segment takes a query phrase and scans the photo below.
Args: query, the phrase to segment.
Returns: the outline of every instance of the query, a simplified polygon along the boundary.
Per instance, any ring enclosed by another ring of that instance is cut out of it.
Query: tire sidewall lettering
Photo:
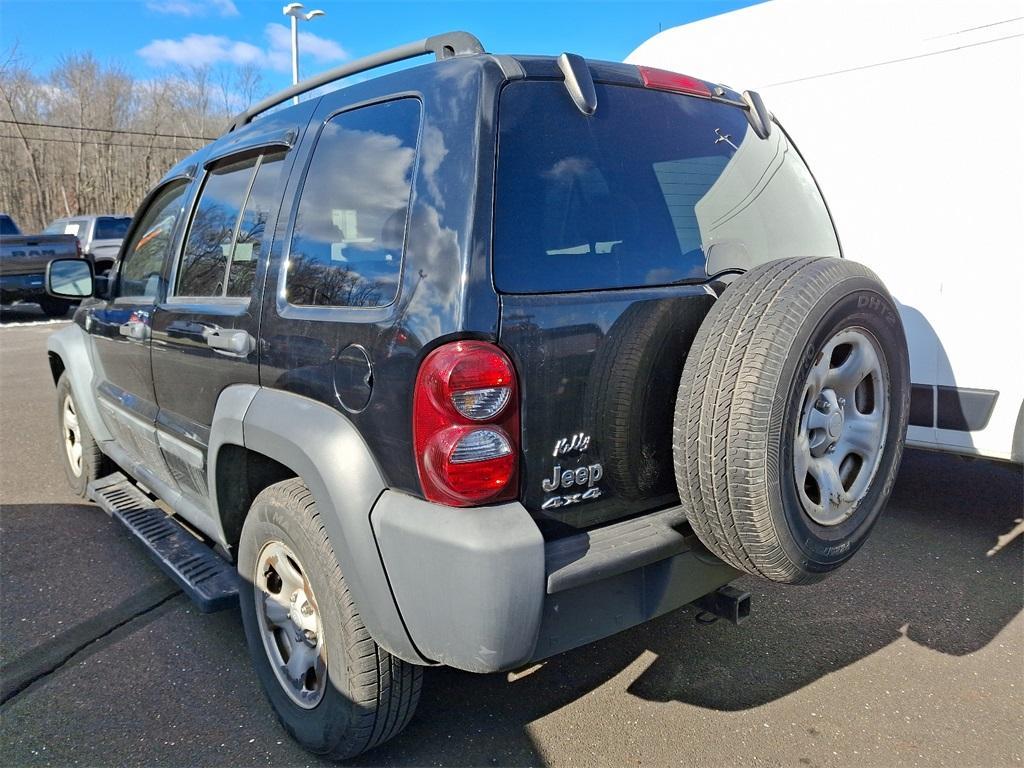
[[[785,366],[780,381],[789,382],[786,389],[779,388],[772,412],[772,435],[778,439],[768,449],[780,459],[770,468],[769,485],[776,491],[769,494],[771,513],[777,530],[789,532],[778,537],[789,557],[810,573],[825,573],[851,557],[864,542],[879,516],[893,486],[902,450],[908,404],[905,398],[892,396],[892,392],[909,391],[909,365],[905,356],[891,352],[903,348],[902,329],[897,309],[890,298],[879,293],[874,284],[865,278],[854,278],[839,282],[817,301],[800,328],[793,346],[800,345],[803,351]],[[878,341],[888,366],[889,418],[879,470],[882,474],[873,480],[866,494],[849,519],[835,526],[822,526],[815,523],[803,512],[793,475],[793,447],[797,417],[807,376],[825,342],[840,329],[856,326],[869,331]]]

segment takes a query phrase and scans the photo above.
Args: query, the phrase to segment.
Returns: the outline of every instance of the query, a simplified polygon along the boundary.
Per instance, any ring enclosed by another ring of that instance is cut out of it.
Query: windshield
[[[495,282],[500,291],[530,293],[650,286],[701,280],[727,269],[746,269],[774,258],[808,256],[839,256],[839,246],[826,207],[808,169],[779,128],[763,141],[753,133],[742,109],[700,98],[625,86],[597,85],[598,109],[592,117],[583,116],[573,105],[561,82],[523,81],[507,85],[501,95],[494,243]]]

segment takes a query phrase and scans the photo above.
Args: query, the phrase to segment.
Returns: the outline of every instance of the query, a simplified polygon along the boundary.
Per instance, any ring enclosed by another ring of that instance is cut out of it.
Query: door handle
[[[203,336],[206,343],[210,348],[240,356],[246,356],[253,350],[253,338],[246,330],[233,330],[221,329],[215,326],[203,328]]]
[[[150,339],[150,328],[148,324],[148,313],[138,312],[132,314],[129,320],[119,326],[119,334],[132,340],[144,341]]]

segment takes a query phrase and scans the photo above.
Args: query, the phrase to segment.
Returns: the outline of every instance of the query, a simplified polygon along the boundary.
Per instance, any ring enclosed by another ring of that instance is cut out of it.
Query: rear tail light
[[[711,98],[712,93],[709,87],[705,82],[686,75],[665,70],[641,66],[639,70],[645,86],[652,89],[663,90]]]
[[[517,494],[517,472],[519,445],[519,421],[515,373],[507,356],[496,345],[478,341],[459,341],[442,346],[430,353],[422,363],[416,381],[414,397],[413,428],[418,472],[425,498],[451,506],[466,506],[515,498]]]

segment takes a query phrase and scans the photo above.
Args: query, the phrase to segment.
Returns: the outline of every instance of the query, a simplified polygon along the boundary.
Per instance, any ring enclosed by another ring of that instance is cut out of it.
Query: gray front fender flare
[[[100,415],[93,389],[94,371],[89,350],[89,339],[87,334],[78,324],[71,324],[49,335],[47,339],[47,350],[49,354],[57,355],[61,360],[69,380],[79,414],[83,417],[95,440],[100,443],[113,439]]]

